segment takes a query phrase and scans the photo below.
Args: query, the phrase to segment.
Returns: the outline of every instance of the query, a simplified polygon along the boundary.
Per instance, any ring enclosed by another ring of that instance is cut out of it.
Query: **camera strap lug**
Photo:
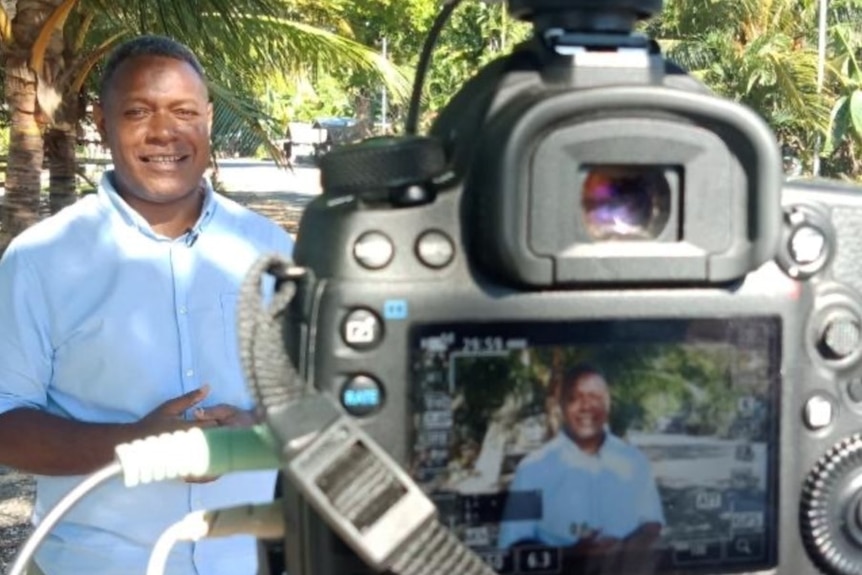
[[[239,311],[241,357],[251,391],[265,411],[269,428],[280,443],[284,474],[331,528],[373,569],[403,575],[431,575],[456,573],[460,575],[494,575],[495,571],[437,520],[437,509],[432,501],[392,457],[344,411],[334,399],[311,388],[297,372],[291,358],[281,346],[281,322],[308,271],[276,255],[263,256],[251,269],[242,287]],[[276,291],[268,305],[264,306],[260,287],[266,275],[276,276]]]

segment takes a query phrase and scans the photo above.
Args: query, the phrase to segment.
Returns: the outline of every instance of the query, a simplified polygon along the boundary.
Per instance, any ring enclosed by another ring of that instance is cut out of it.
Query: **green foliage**
[[[64,29],[68,38],[86,32],[80,58],[95,53],[102,43],[122,32],[126,36],[143,32],[163,33],[185,41],[201,56],[220,98],[230,92],[236,101],[218,103],[217,146],[235,146],[235,133],[241,130],[244,149],[281,136],[286,121],[304,121],[322,115],[356,116],[369,121],[379,120],[384,86],[388,97],[390,121],[401,124],[406,113],[409,86],[425,37],[440,9],[439,0],[202,0],[198,2],[82,0]],[[817,0],[666,0],[662,14],[642,27],[659,40],[666,53],[720,95],[745,103],[761,114],[774,129],[784,147],[810,162],[818,140],[823,142],[823,154],[852,159],[851,148],[862,143],[862,114],[856,94],[862,87],[858,59],[862,43],[858,22],[862,13],[861,0],[829,0],[829,59],[825,86],[817,90]],[[464,1],[454,12],[437,43],[423,94],[422,125],[426,126],[454,94],[481,66],[507,53],[530,33],[529,25],[510,19],[503,3]],[[87,29],[83,24],[85,15],[94,16]]]
[[[465,82],[489,62],[510,52],[513,47],[528,37],[531,31],[530,25],[511,19],[503,4],[489,4],[482,2],[463,2],[454,12],[448,25],[441,34],[433,58],[425,89],[424,112],[425,124],[443,108]]]
[[[828,132],[829,104],[817,90],[817,46],[811,42],[816,24],[815,3],[807,0],[776,0],[769,2],[750,0],[668,0],[663,17],[648,29],[661,39],[669,57],[691,72],[719,95],[748,105],[760,114],[774,130],[782,144],[810,162],[816,141]]]
[[[604,372],[610,387],[612,399],[610,426],[617,434],[624,435],[631,429],[653,430],[663,422],[673,419],[679,427],[690,433],[706,435],[723,435],[727,433],[733,412],[732,405],[734,398],[729,385],[728,347],[702,346],[686,348],[668,345],[633,346],[615,345],[566,350],[563,371],[569,366],[584,362],[594,365]]]
[[[455,423],[460,433],[476,443],[482,443],[489,423],[515,405],[518,411],[510,421],[521,421],[532,416],[550,417],[549,405],[556,409],[556,390],[553,386],[554,377],[581,363],[593,364],[606,375],[611,394],[610,428],[621,437],[633,430],[651,432],[664,430],[699,436],[732,437],[740,423],[737,402],[742,395],[766,393],[768,382],[762,382],[760,388],[734,386],[732,382],[732,363],[738,352],[725,344],[705,344],[690,346],[663,344],[639,346],[614,345],[532,349],[527,357],[520,351],[495,356],[459,357],[454,363],[454,380],[460,393]]]
[[[9,150],[10,138],[10,129],[8,125],[9,124],[0,126],[0,155],[7,155]]]
[[[827,155],[834,153],[835,149],[850,138],[856,143],[862,142],[862,73],[857,56],[860,43],[851,29],[845,26],[835,26],[832,31],[833,46],[837,46],[837,54],[829,63],[833,78],[833,88],[839,95],[834,104],[830,116],[830,131],[823,153]]]
[[[201,0],[194,2],[175,2],[171,0],[138,0],[118,3],[105,0],[82,0],[64,28],[74,69],[118,40],[142,33],[164,34],[181,40],[198,55],[207,73],[216,111],[213,140],[215,151],[225,153],[250,153],[265,148],[274,156],[278,147],[273,140],[283,136],[284,120],[273,99],[265,100],[265,90],[274,83],[300,83],[325,73],[344,84],[345,78],[357,71],[388,87],[395,96],[405,97],[409,90],[409,83],[403,73],[381,57],[376,50],[355,40],[350,30],[337,25],[338,6],[347,2],[326,2],[321,4],[281,0]],[[97,93],[101,61],[89,76],[87,89],[90,95]],[[302,11],[323,24],[316,26],[296,17]],[[80,34],[84,41],[79,51],[71,40]]]
[[[487,430],[487,425],[496,411],[502,406],[505,399],[518,388],[523,388],[529,381],[517,355],[512,354],[507,356],[463,357],[454,362],[455,380],[462,386],[464,409],[456,412],[456,424],[465,426],[469,431],[469,437],[480,443]]]
[[[512,46],[527,36],[530,28],[525,24],[512,21],[502,4],[491,5],[481,2],[468,1],[461,4],[455,11],[436,44],[424,92],[423,110],[426,120],[434,116],[466,81],[485,63],[508,52]],[[326,15],[318,11],[304,16],[306,22],[315,17],[318,23],[327,18],[356,40],[374,48],[382,54],[384,37],[386,42],[387,59],[412,80],[422,47],[439,9],[438,0],[369,0],[358,2],[336,0],[320,5],[329,7]],[[314,96],[301,98],[302,104],[298,106],[296,96],[304,93],[299,87],[289,92],[294,119],[302,119],[314,111],[332,110],[333,115],[348,115],[371,121],[379,120],[382,87],[379,80],[365,70],[355,70],[338,74],[342,90],[334,89],[333,72],[315,75],[309,82],[314,88]],[[389,90],[389,122],[402,123],[407,110],[406,95]]]
[[[281,138],[288,121],[311,122],[315,117],[335,116],[352,116],[351,101],[341,82],[329,75],[320,75],[314,83],[307,81],[285,82],[280,85],[268,83],[260,88],[263,109],[276,120]]]
[[[823,140],[824,175],[836,175],[840,172],[860,173],[853,148],[860,143],[858,104],[855,117],[853,93],[860,89],[858,58],[862,43],[858,25],[862,10],[861,0],[829,0],[828,43],[826,72],[822,86],[818,84],[818,0],[668,0],[661,18],[647,24],[646,30],[658,38],[666,53],[718,94],[747,104],[762,116],[776,133],[785,150],[810,165],[819,142]]]

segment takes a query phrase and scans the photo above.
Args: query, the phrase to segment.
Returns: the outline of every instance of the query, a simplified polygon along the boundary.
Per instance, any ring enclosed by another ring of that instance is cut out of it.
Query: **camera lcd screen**
[[[628,573],[754,570],[775,565],[776,444],[780,373],[780,319],[764,317],[737,317],[730,319],[679,319],[536,323],[422,325],[414,328],[411,340],[413,453],[409,471],[436,503],[444,523],[500,573]]]

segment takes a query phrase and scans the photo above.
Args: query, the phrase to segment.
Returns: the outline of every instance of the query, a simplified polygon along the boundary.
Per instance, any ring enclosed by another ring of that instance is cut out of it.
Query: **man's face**
[[[188,63],[173,58],[154,56],[139,56],[126,61],[117,70],[104,101],[94,114],[97,126],[110,149],[115,168],[116,184],[120,192],[150,203],[166,204],[182,199],[198,190],[209,161],[212,112],[205,83]]]
[[[610,398],[606,383],[602,377],[597,374],[588,373],[580,376],[576,382],[570,387],[566,396],[562,398],[561,404],[565,426],[572,437],[577,440],[589,440],[601,435],[607,422],[610,404]]]

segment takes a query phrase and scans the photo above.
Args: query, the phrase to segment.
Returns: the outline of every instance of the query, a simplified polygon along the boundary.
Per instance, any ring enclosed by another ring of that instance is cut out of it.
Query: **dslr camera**
[[[862,573],[862,277],[860,270],[862,195],[850,187],[827,183],[785,182],[776,138],[756,113],[719,97],[662,55],[656,41],[634,32],[637,22],[659,12],[662,0],[508,0],[509,13],[534,25],[533,37],[479,71],[436,117],[429,134],[376,138],[333,150],[321,162],[323,193],[306,207],[294,256],[306,272],[283,325],[284,345],[302,375],[317,389],[335,398],[434,501],[441,523],[499,574],[614,573]],[[337,536],[289,483],[285,482],[286,556],[291,575],[364,575],[372,572]]]

